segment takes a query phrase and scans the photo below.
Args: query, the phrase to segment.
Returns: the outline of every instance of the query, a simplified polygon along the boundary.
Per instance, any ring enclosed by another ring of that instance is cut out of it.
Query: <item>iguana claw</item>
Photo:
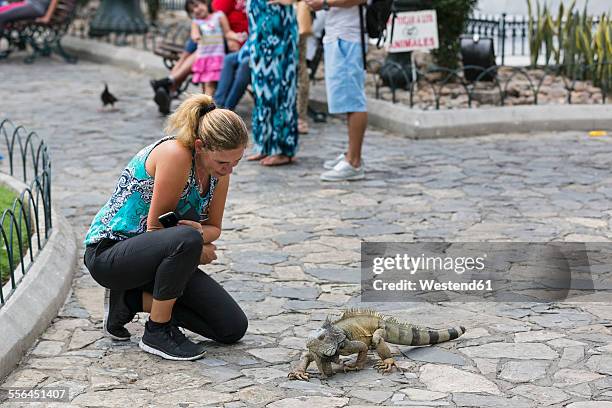
[[[298,370],[294,370],[288,374],[288,378],[291,380],[296,380],[309,381],[309,375],[307,372]]]
[[[388,359],[378,361],[374,366],[379,372],[386,373],[391,372],[394,366],[400,372],[404,371],[398,366],[393,358],[386,358]]]
[[[342,363],[341,366],[344,373],[345,373],[348,371],[358,371],[364,368],[354,363],[345,364],[347,363]]]

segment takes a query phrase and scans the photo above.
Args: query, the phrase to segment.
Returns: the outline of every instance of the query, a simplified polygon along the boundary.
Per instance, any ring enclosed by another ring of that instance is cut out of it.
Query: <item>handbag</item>
[[[313,20],[312,15],[312,11],[308,5],[303,1],[298,1],[297,4],[297,11],[296,11],[298,27],[299,35],[302,36],[308,36],[313,34],[312,26]]]

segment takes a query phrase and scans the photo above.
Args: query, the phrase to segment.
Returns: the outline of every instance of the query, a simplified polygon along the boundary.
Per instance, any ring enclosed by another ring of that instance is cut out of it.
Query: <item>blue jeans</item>
[[[226,54],[220,79],[218,82],[214,98],[215,102],[220,106],[232,110],[234,110],[244,93],[250,82],[250,72],[248,58],[241,62],[238,59],[238,52]]]

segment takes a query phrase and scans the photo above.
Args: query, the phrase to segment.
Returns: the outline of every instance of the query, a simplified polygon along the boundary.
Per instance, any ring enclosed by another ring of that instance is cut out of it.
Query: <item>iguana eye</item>
[[[318,340],[322,340],[321,341],[325,339],[325,334],[321,334],[318,336]]]

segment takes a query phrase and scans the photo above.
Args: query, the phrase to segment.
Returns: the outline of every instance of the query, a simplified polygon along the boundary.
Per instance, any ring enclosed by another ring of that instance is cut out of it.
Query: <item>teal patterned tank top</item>
[[[166,137],[144,148],[134,156],[122,173],[115,188],[114,192],[106,204],[102,207],[94,218],[84,241],[85,245],[95,244],[103,239],[124,240],[147,231],[147,218],[153,194],[154,179],[146,172],[145,163],[152,150],[161,143],[174,138]],[[205,196],[201,196],[196,182],[194,162],[192,160],[192,167],[185,187],[182,192],[175,212],[179,219],[190,219],[196,221],[203,221],[208,219],[208,208],[216,187],[218,180],[211,176],[208,190]]]

